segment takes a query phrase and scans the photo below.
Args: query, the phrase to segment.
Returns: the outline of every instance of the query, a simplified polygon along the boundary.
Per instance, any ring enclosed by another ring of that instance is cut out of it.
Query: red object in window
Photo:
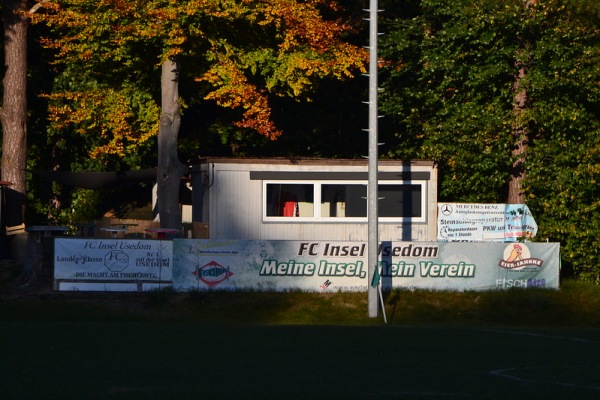
[[[299,212],[298,203],[294,201],[287,201],[284,203],[283,210],[283,216],[288,217],[293,217],[293,216],[297,217],[299,216]]]
[[[277,200],[276,204],[277,210],[276,215],[286,217],[299,217],[299,208],[297,199],[296,195],[286,192],[279,192],[277,195]]]

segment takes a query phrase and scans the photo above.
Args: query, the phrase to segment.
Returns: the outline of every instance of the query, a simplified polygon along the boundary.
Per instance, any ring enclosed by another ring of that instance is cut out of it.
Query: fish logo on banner
[[[506,247],[504,251],[503,258],[499,263],[499,267],[510,270],[521,270],[527,267],[531,267],[538,268],[542,266],[543,260],[531,257],[529,248],[523,243],[513,243]]]
[[[233,274],[229,269],[229,267],[224,267],[215,261],[211,261],[203,266],[196,269],[192,274],[198,279],[210,287],[213,287],[218,285],[222,282],[229,279]]]

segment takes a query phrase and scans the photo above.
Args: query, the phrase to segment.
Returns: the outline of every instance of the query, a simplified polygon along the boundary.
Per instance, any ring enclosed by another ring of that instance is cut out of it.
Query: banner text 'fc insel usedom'
[[[367,244],[362,242],[312,241],[267,241],[188,239],[173,240],[173,287],[176,291],[217,289],[224,290],[264,290],[275,291],[296,290],[319,291],[366,291],[368,286],[367,277]],[[535,287],[558,288],[559,283],[560,247],[558,243],[529,243],[409,242],[383,242],[379,247],[381,275],[381,281],[384,288],[397,287],[448,290],[482,290]]]

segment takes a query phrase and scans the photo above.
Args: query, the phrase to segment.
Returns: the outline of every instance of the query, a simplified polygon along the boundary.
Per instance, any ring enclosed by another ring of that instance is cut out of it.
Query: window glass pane
[[[266,195],[266,215],[270,217],[314,217],[314,188],[313,184],[281,184],[271,183],[267,184]]]
[[[321,216],[328,218],[359,217],[367,217],[367,212],[366,193],[367,189],[366,185],[350,184],[323,184],[321,187]]]
[[[422,217],[422,206],[421,201],[422,189],[422,185],[379,185],[378,189],[379,193],[378,213],[380,217]]]

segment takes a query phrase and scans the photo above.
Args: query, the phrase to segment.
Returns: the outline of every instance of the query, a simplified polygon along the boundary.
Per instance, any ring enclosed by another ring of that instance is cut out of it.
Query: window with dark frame
[[[264,182],[264,216],[268,219],[301,219],[336,220],[363,219],[367,218],[367,185],[361,181],[351,182],[337,182],[333,181],[319,182],[291,182]],[[424,193],[425,183],[407,183],[393,181],[379,184],[378,189],[379,194],[378,213],[380,218],[399,219],[419,219],[424,220],[425,198]]]

